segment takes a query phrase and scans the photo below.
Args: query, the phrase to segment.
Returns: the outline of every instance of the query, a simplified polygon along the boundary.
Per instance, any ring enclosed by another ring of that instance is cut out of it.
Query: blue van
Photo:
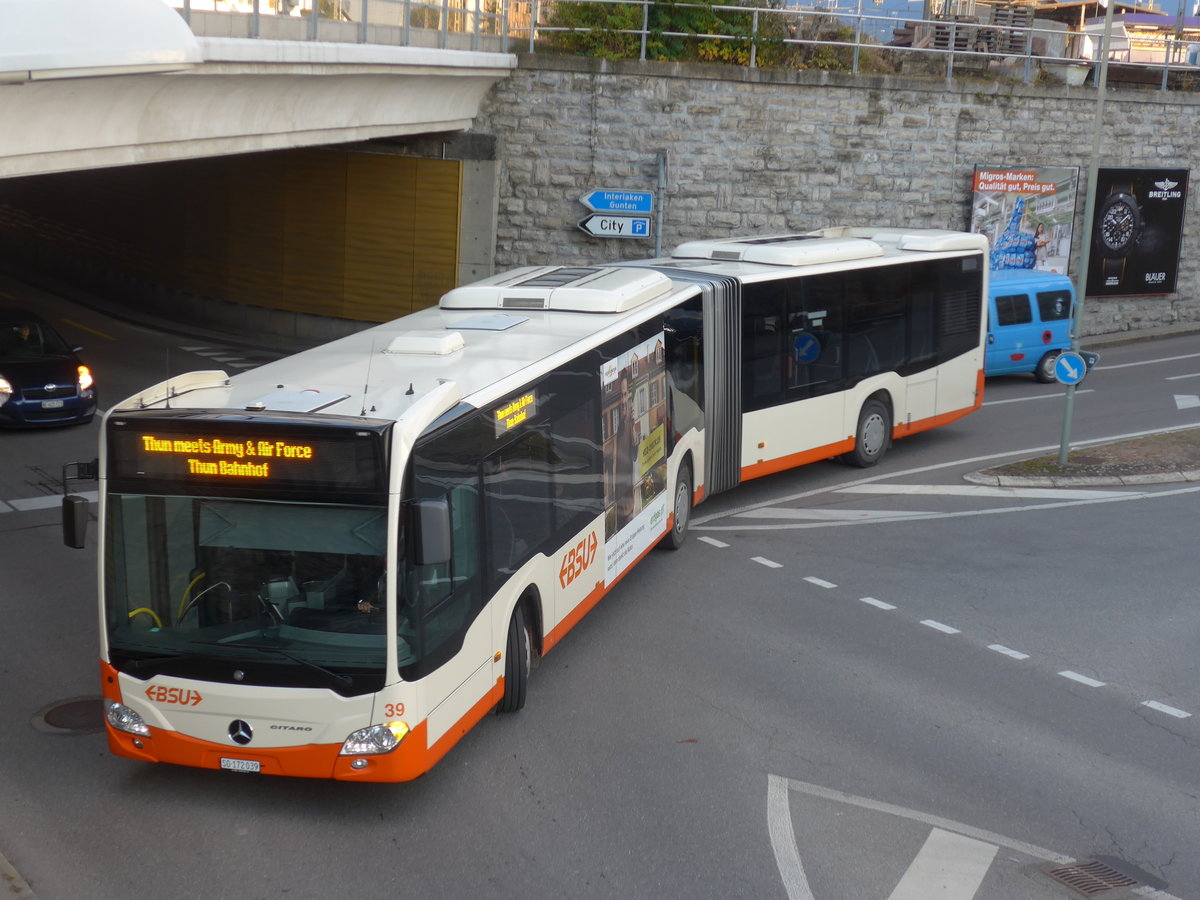
[[[1054,362],[1059,353],[1071,347],[1075,295],[1072,283],[1066,275],[1030,269],[1003,269],[990,272],[987,344],[985,358],[985,376],[1031,372],[1040,383],[1055,382]]]

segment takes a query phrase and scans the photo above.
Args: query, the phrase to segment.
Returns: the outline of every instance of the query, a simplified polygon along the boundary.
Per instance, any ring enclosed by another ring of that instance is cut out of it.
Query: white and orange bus
[[[831,228],[813,233],[687,243],[668,258],[608,266],[544,266],[515,270],[448,292],[435,307],[237,375],[208,370],[173,377],[106,412],[99,459],[101,665],[108,740],[113,753],[134,759],[244,772],[368,781],[403,781],[424,774],[487,713],[522,708],[533,657],[548,652],[654,545],[680,546],[694,503],[745,480],[831,456],[865,467],[881,459],[891,440],[950,422],[980,407],[988,244],[978,235],[930,230]]]

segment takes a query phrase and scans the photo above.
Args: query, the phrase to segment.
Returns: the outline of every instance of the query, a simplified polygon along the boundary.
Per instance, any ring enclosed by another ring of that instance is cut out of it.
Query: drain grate
[[[1137,886],[1138,881],[1097,860],[1087,860],[1044,870],[1046,875],[1085,897],[1094,897],[1116,889]]]

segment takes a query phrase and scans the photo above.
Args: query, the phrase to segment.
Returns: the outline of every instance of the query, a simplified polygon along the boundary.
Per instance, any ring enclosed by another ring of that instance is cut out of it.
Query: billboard
[[[990,166],[975,166],[970,231],[987,235],[991,246],[990,265],[992,269],[1037,269],[1064,274],[1068,271],[1073,236],[1079,167],[1055,166],[1000,167]]]
[[[1100,168],[1098,172],[1094,199],[1095,207],[1086,288],[1087,296],[1117,296],[1167,294],[1175,292],[1189,173],[1187,169],[1160,169]]]

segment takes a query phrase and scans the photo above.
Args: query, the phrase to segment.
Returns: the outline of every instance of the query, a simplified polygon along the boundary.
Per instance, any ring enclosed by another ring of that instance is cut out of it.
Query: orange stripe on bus
[[[412,780],[427,772],[473,727],[493,708],[503,695],[502,677],[457,723],[432,746],[428,746],[428,724],[425,720],[414,726],[399,747],[387,754],[357,757],[340,755],[341,744],[316,744],[297,747],[252,749],[200,740],[172,731],[152,727],[150,736],[138,736],[115,730],[106,723],[108,745],[114,755],[147,762],[158,762],[218,770],[222,757],[258,761],[262,774],[372,782],[399,782]],[[116,669],[101,661],[103,695],[120,703],[121,696]],[[368,764],[359,770],[350,766],[353,759],[366,759]],[[231,722],[237,714],[230,713]]]
[[[559,642],[584,616],[636,566],[673,527],[673,513],[668,516],[667,528],[651,546],[646,548],[611,584],[606,586],[602,581],[597,583],[596,587],[549,632],[543,638],[543,655]]]
[[[838,456],[854,449],[855,442],[852,436],[843,441],[770,460],[763,460],[741,468],[741,480],[746,481]],[[979,409],[982,404],[983,391],[981,382],[983,378],[982,371],[977,376],[976,402],[972,406],[909,423],[894,425],[892,433],[893,438],[904,437],[951,423]]]
[[[741,468],[741,480],[746,481],[783,471],[803,465],[831,458],[850,451],[854,446],[854,438],[848,438],[847,440],[770,460],[761,460],[754,464]]]

